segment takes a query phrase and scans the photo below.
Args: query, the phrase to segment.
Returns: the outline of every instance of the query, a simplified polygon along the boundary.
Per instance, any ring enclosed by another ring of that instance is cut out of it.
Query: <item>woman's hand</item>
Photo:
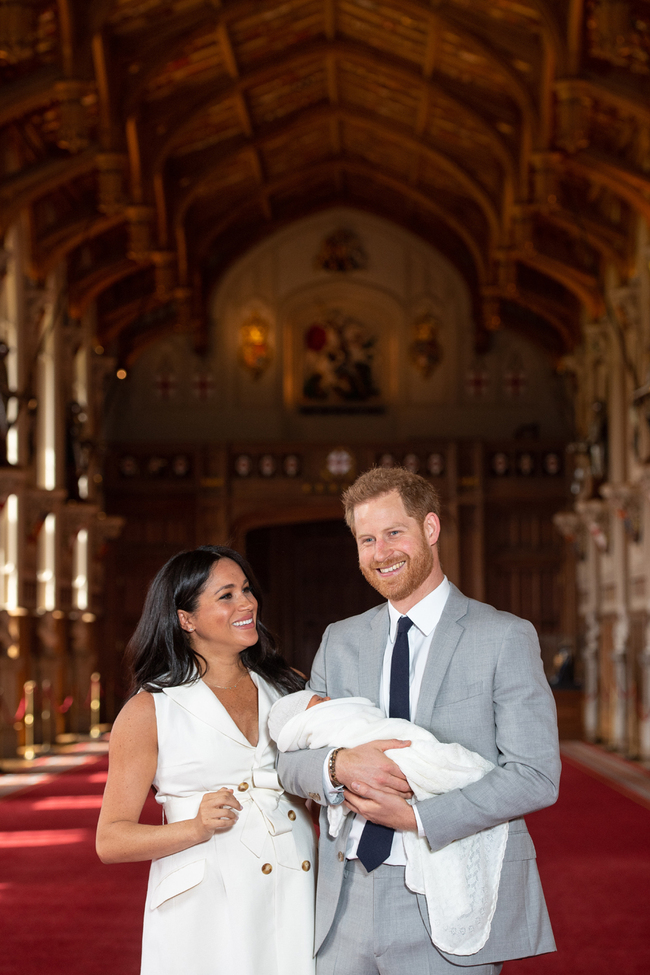
[[[204,842],[218,831],[224,831],[231,828],[238,819],[238,811],[243,808],[235,797],[232,789],[223,787],[216,792],[204,794],[198,812],[194,821],[199,839],[196,842]]]
[[[142,692],[129,700],[116,719],[111,733],[109,774],[98,824],[96,845],[99,858],[106,863],[132,862],[162,858],[206,841],[216,832],[232,828],[241,807],[229,789],[223,788],[202,798],[198,814],[195,818],[162,825],[152,825],[139,822],[141,812],[155,776],[158,756],[156,718],[153,697],[149,692]]]

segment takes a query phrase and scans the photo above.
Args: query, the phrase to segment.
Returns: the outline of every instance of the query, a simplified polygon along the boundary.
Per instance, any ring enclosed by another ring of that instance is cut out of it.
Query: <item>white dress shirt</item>
[[[397,634],[398,622],[402,615],[408,615],[414,624],[408,632],[410,667],[409,675],[410,681],[410,717],[412,721],[416,713],[424,672],[433,636],[450,592],[450,586],[446,575],[440,585],[411,608],[407,614],[402,614],[388,601],[389,633],[384,655],[380,685],[379,706],[385,715],[389,716],[390,677],[393,649]],[[358,843],[366,821],[364,817],[357,813],[352,824],[346,847],[346,859],[357,858]],[[392,865],[406,865],[406,859],[402,831],[395,831],[390,854],[385,863]],[[329,753],[323,769],[323,785],[326,798],[331,805],[342,802],[342,789],[335,789],[330,782],[328,769]],[[414,811],[420,836],[424,835],[421,821],[415,804]]]

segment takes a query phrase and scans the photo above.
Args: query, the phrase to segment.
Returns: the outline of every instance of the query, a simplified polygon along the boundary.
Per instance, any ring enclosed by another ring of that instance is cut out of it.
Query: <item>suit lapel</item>
[[[252,749],[254,747],[244,736],[216,696],[201,679],[193,683],[164,688],[164,693],[171,698],[179,705],[202,721],[229,738]]]
[[[423,727],[429,727],[436,698],[458,643],[464,631],[464,627],[461,620],[467,615],[469,600],[451,583],[448,599],[434,633],[429,651],[422,682],[415,719],[415,723]]]
[[[370,624],[370,635],[363,637],[359,652],[359,687],[360,695],[369,699],[375,704],[379,703],[380,685],[384,654],[388,637],[388,631],[389,617],[387,604],[383,604],[379,609]]]

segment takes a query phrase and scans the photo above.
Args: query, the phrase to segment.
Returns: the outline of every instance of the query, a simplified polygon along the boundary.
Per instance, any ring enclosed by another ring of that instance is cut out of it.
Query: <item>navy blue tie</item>
[[[408,637],[408,632],[414,622],[404,615],[399,619],[397,634],[392,654],[390,681],[389,716],[410,719],[410,659]],[[387,859],[391,850],[394,832],[392,828],[367,821],[359,841],[357,854],[361,862],[368,872],[373,870]]]

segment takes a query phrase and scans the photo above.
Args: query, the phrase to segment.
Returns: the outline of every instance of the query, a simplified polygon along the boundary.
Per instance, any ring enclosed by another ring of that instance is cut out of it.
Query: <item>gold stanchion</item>
[[[42,739],[41,752],[46,753],[51,750],[52,738],[52,705],[51,682],[47,679],[43,679],[41,686],[41,735]]]
[[[36,752],[34,745],[34,691],[36,687],[36,681],[30,680],[24,683],[25,705],[25,711],[23,720],[25,732],[25,742],[23,755],[26,760],[34,760]]]
[[[91,673],[90,696],[90,738],[99,738],[102,732],[100,725],[100,698],[101,694],[100,675],[99,671]]]

